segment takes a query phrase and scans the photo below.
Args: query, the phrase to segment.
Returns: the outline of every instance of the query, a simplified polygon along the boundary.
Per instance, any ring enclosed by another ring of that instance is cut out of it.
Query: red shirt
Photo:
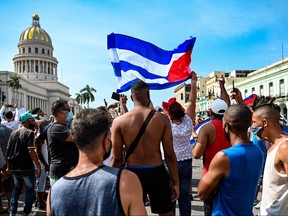
[[[225,137],[223,128],[222,121],[217,119],[218,120],[213,120],[210,122],[214,125],[216,133],[215,141],[210,145],[207,146],[204,153],[203,158],[203,165],[202,176],[206,174],[207,173],[211,162],[213,158],[217,152],[227,148],[231,147],[231,143],[227,141]]]

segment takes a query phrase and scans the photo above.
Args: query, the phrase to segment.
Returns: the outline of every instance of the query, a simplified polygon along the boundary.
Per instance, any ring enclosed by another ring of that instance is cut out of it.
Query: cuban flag
[[[212,119],[210,118],[208,118],[206,119],[200,123],[196,126],[195,125],[194,130],[196,133],[198,135],[201,128],[206,124],[210,122],[211,122]],[[196,140],[191,136],[190,140],[190,144],[193,145],[195,144]]]
[[[254,101],[257,96],[256,94],[251,94],[251,95],[245,98],[244,101],[244,102],[246,105],[253,104]]]
[[[191,56],[196,38],[192,37],[181,44],[177,48],[172,51],[166,51],[148,42],[139,39],[124,35],[111,33],[111,34],[107,36],[107,46],[118,85],[117,93],[129,90],[135,81],[139,79],[147,83],[150,89],[163,89],[172,87],[184,82],[191,77],[191,71],[189,66],[191,62]]]

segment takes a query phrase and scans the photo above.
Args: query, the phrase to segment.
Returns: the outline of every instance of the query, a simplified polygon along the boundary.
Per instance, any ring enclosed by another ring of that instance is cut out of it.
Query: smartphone
[[[115,92],[113,92],[111,98],[115,100],[120,101],[120,94],[119,94]]]
[[[7,108],[13,108],[13,105],[7,105]]]

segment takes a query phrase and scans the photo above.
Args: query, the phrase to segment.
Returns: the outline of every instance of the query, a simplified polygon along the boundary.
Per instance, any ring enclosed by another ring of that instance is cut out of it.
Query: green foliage
[[[76,100],[78,104],[87,104],[88,109],[89,107],[89,103],[95,101],[95,97],[93,93],[94,93],[98,92],[92,87],[91,87],[87,84],[84,88],[80,90],[80,93],[76,93],[76,97],[75,100]]]

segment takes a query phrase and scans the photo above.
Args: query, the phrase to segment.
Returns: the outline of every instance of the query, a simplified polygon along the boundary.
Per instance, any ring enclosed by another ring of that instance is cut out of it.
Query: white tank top
[[[288,175],[286,174],[279,173],[276,168],[274,162],[276,153],[278,152],[279,147],[283,141],[287,141],[288,139],[284,139],[270,152],[268,152],[265,165],[263,180],[263,187],[261,205],[259,215],[288,215]]]

